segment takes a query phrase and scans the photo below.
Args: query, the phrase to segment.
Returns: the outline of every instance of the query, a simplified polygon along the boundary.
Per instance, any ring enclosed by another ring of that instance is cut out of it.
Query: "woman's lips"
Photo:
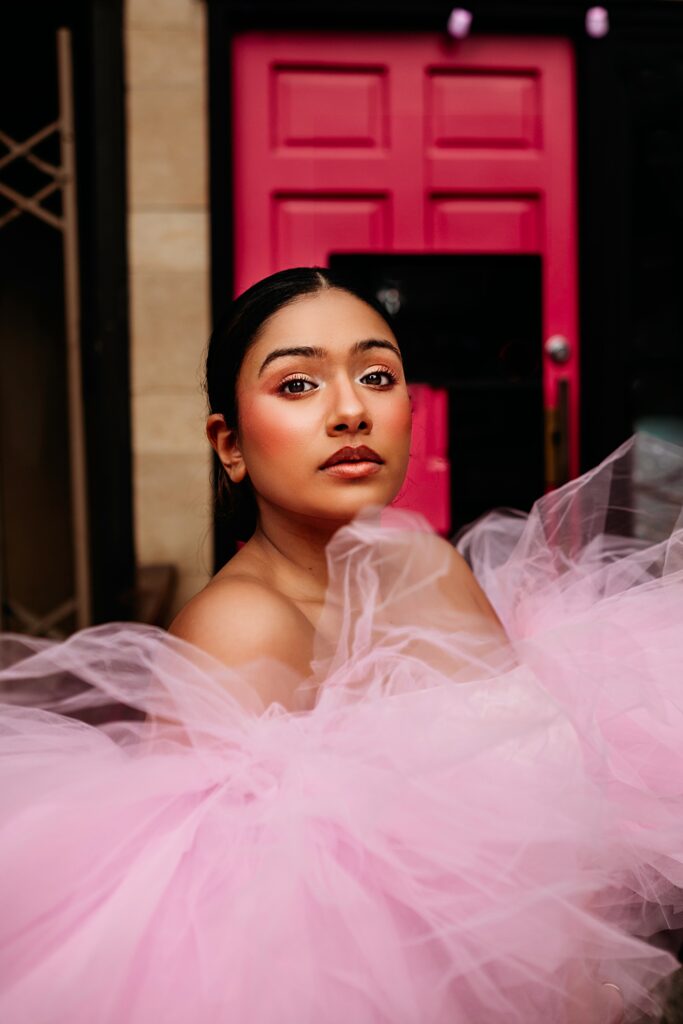
[[[340,462],[324,468],[322,472],[342,478],[351,479],[374,475],[380,471],[383,464],[370,461],[354,461],[350,462]]]

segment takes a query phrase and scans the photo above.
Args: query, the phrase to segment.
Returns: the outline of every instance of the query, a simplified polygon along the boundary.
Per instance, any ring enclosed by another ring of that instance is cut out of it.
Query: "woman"
[[[681,924],[683,876],[683,755],[681,522],[663,506],[631,504],[631,534],[613,528],[635,476],[628,463],[640,452],[657,459],[673,494],[683,478],[683,453],[657,442],[635,438],[588,475],[538,502],[530,516],[494,514],[474,525],[457,543],[473,566],[418,515],[387,508],[401,488],[409,458],[410,406],[399,344],[381,314],[321,269],[305,268],[275,274],[243,294],[212,338],[207,361],[208,431],[230,491],[255,502],[256,528],[239,552],[179,614],[169,632],[121,623],[83,631],[62,644],[8,636],[1,643],[3,785],[0,791],[0,1018],[5,1022],[252,1022],[394,1024],[536,1024],[658,1019],[664,983],[678,965],[672,954],[647,938]],[[145,714],[86,724],[113,702]]]
[[[389,324],[368,303],[343,288],[332,286],[329,272],[306,268],[274,275],[245,294],[227,325],[214,334],[208,356],[207,385],[211,410],[206,431],[231,487],[250,486],[258,509],[258,522],[252,537],[175,620],[170,630],[232,666],[266,653],[291,666],[298,677],[307,677],[328,584],[326,549],[334,534],[363,510],[388,506],[399,493],[407,470],[411,436],[411,407],[399,346]],[[449,569],[444,592],[456,611],[472,614],[485,630],[499,620],[461,555],[435,535],[430,540]],[[265,690],[262,696],[293,709],[293,693]],[[271,687],[274,680],[261,680],[260,686]]]

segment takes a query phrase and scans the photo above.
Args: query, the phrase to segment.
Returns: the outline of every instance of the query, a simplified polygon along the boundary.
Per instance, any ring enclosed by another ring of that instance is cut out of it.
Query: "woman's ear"
[[[209,441],[216,453],[232,483],[240,483],[247,476],[247,471],[236,430],[227,426],[223,414],[215,413],[208,417],[206,425],[206,433]]]

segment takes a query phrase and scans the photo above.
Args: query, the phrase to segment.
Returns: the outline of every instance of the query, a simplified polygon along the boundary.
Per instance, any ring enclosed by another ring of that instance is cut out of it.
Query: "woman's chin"
[[[367,488],[362,494],[359,489],[352,493],[337,494],[335,501],[326,503],[327,513],[330,518],[348,522],[360,515],[378,513],[392,503],[400,491],[400,486],[389,488],[385,487]]]
[[[351,522],[359,516],[368,516],[379,515],[381,511],[389,502],[377,495],[356,496],[354,501],[347,500],[334,503],[321,503],[316,509],[307,509],[305,513],[306,517],[316,519],[321,522],[325,522],[336,528],[340,527]]]
[[[320,524],[326,523],[332,526],[340,526],[351,521],[363,513],[371,514],[378,513],[393,501],[400,489],[400,483],[389,487],[387,481],[377,482],[372,486],[364,482],[362,486],[348,484],[316,491],[307,495],[305,484],[299,488],[293,486],[290,495],[269,495],[268,503],[274,508],[280,508],[280,514],[288,514],[311,522],[316,521]],[[294,503],[290,500],[293,495],[310,499]]]

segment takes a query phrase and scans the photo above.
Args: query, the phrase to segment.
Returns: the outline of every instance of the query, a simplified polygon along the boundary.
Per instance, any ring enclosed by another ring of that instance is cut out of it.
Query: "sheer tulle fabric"
[[[629,1019],[657,1019],[661,988],[678,962],[647,937],[683,923],[683,450],[637,435],[589,474],[540,500],[528,516],[499,509],[474,524],[456,541],[501,617],[509,638],[458,611],[449,596],[448,575],[453,548],[415,514],[372,508],[336,534],[328,549],[330,580],[311,677],[298,691],[300,711],[264,704],[256,693],[265,673],[292,688],[297,682],[283,665],[265,658],[234,671],[158,629],[119,623],[86,630],[61,643],[6,635],[0,641],[0,1018],[7,1024],[245,1022],[252,1024],[494,1024],[586,1024],[603,1019],[602,980],[621,986]]]

